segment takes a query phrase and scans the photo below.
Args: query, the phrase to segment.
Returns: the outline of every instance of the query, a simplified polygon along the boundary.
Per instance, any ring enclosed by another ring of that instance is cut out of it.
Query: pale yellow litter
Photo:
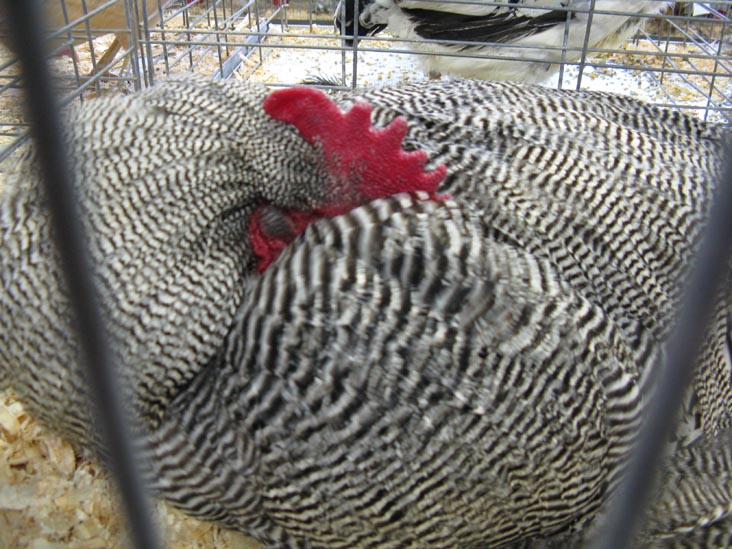
[[[0,548],[61,549],[101,549],[126,547],[124,516],[111,490],[107,477],[95,461],[83,458],[76,454],[70,444],[50,433],[25,412],[22,405],[8,392],[0,393]],[[226,530],[216,525],[190,518],[160,502],[156,507],[167,547],[184,549],[225,548],[254,549],[260,547],[255,541],[240,534]]]

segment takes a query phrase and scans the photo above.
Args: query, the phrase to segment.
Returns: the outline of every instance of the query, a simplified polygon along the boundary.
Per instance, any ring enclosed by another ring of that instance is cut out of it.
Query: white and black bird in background
[[[672,2],[656,0],[636,1],[598,0],[506,0],[497,2],[484,0],[465,1],[397,0],[341,0],[336,12],[336,26],[349,37],[372,36],[386,29],[399,39],[409,40],[408,46],[417,52],[428,73],[491,80],[539,82],[551,76],[561,62],[575,62],[580,59],[585,42],[588,48],[614,48],[633,35],[643,21],[664,11]]]

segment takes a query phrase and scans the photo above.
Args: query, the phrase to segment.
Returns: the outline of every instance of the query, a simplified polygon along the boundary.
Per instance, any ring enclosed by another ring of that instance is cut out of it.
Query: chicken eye
[[[291,241],[295,238],[297,231],[294,223],[290,217],[281,209],[271,205],[267,205],[261,208],[261,215],[260,220],[262,231],[271,238],[287,241]]]

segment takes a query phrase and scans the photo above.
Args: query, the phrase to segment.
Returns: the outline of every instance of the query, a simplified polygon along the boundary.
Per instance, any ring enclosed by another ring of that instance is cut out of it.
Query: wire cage
[[[412,49],[418,40],[390,35],[368,36],[349,42],[345,25],[334,25],[334,14],[347,11],[346,0],[120,0],[49,0],[44,3],[48,25],[47,48],[55,76],[56,90],[64,106],[110,93],[129,93],[151,85],[170,74],[193,73],[221,79],[253,80],[273,86],[294,86],[309,80],[317,85],[340,88],[353,88],[435,78],[423,70],[422,58],[427,54]],[[645,15],[638,31],[619,46],[591,47],[587,38],[580,48],[564,43],[557,73],[548,74],[542,85],[559,88],[604,90],[635,95],[661,106],[687,111],[706,120],[730,122],[732,107],[730,14],[731,0],[723,2],[678,2],[659,15]],[[2,40],[0,67],[0,180],[29,137],[29,123],[23,107],[23,87],[17,58]],[[86,516],[113,512],[101,504],[90,480],[76,476],[73,452],[61,442],[47,443],[47,450],[62,470],[84,489],[93,502],[67,501],[70,507],[80,505],[79,513]],[[518,58],[511,44],[496,43],[489,54],[476,50],[475,44],[448,55],[476,59],[492,57],[520,63],[531,62],[539,47]],[[209,524],[189,546],[254,547],[244,540],[233,541]],[[15,403],[8,404],[0,394],[0,425],[8,432],[22,428],[12,416]],[[77,534],[90,542],[83,547],[105,546],[105,538],[92,527]],[[612,13],[617,16],[638,16],[632,11]],[[168,518],[168,526],[185,519]],[[507,2],[477,2],[472,3],[503,5]],[[32,547],[51,546],[33,542]],[[453,0],[459,4],[472,4],[462,0]],[[594,13],[592,0],[588,13]]]
[[[412,48],[418,40],[381,33],[348,43],[342,39],[346,25],[334,26],[334,13],[345,12],[348,0],[134,0],[51,0],[44,2],[49,29],[48,48],[64,105],[108,93],[130,92],[149,85],[169,74],[192,72],[218,78],[246,79],[278,86],[296,85],[314,76],[332,85],[347,88],[388,84],[428,78],[422,67],[424,51]],[[563,43],[558,72],[549,74],[543,83],[552,87],[605,90],[638,96],[659,105],[691,111],[708,120],[727,121],[732,110],[730,13],[732,2],[679,2],[660,14],[642,15],[643,23],[631,38],[617,47],[591,47],[586,39],[580,45]],[[27,130],[22,108],[19,75],[15,56],[5,48],[0,48],[0,106],[0,171],[6,171],[7,160],[25,140]],[[541,45],[516,57],[516,48],[509,43],[493,43],[489,52],[454,40],[450,56],[472,58],[497,57],[524,64],[543,53]],[[628,12],[612,12],[619,17],[636,16],[628,2]],[[501,2],[480,1],[476,3],[500,6]],[[475,2],[454,0],[456,5],[470,5]]]

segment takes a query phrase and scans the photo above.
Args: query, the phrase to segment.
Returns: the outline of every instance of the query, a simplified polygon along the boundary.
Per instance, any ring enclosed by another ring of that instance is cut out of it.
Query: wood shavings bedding
[[[79,456],[68,443],[47,431],[27,413],[10,392],[0,393],[0,548],[54,549],[109,549],[126,546],[124,518],[105,474],[96,461]],[[254,549],[260,547],[255,541],[240,534],[188,517],[160,502],[157,506],[158,521],[162,528],[166,547],[186,549]]]
[[[312,31],[307,27],[292,27],[283,31],[277,24],[273,26],[262,50],[262,59],[256,51],[254,63],[240,69],[239,78],[270,84],[297,84],[312,76],[322,76],[339,79],[344,75],[341,67],[345,67],[346,85],[350,85],[353,78],[353,60],[355,54],[357,61],[357,76],[356,83],[357,87],[380,86],[408,81],[424,81],[427,77],[421,69],[417,57],[408,53],[394,53],[394,49],[405,50],[404,46],[395,44],[387,40],[362,40],[362,48],[381,51],[340,51],[341,40],[333,34],[333,27],[313,25]]]
[[[607,54],[603,56],[607,62],[622,65],[634,65],[640,68],[649,67],[666,70],[664,85],[672,96],[677,100],[682,102],[696,99],[701,93],[695,90],[688,82],[699,88],[704,94],[709,93],[711,84],[711,75],[715,74],[716,80],[711,96],[714,101],[725,101],[722,91],[729,97],[731,74],[718,65],[717,61],[694,45],[679,43],[671,43],[664,47],[664,51],[660,51],[656,46],[646,41],[640,41],[636,44],[630,44],[625,47],[627,51],[620,54]],[[722,61],[729,67],[732,63],[732,59],[727,58]],[[682,74],[686,72],[699,74]]]

